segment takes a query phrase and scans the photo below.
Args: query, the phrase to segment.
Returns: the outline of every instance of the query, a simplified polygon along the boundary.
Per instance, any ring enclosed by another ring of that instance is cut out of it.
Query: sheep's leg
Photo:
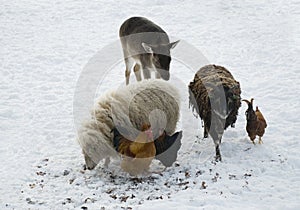
[[[218,143],[215,147],[216,151],[216,157],[215,158],[216,162],[221,161],[222,161],[220,150],[219,145]]]
[[[129,83],[130,75],[133,64],[133,62],[132,58],[126,57],[124,59],[126,67],[125,73],[126,81],[126,85],[130,84]]]
[[[160,79],[161,77],[160,73],[156,71],[155,73],[156,79]]]
[[[151,73],[149,68],[145,67],[143,67],[143,73],[144,79],[150,79],[151,77]]]
[[[97,164],[94,162],[93,161],[89,156],[85,154],[85,152],[83,152],[84,154],[85,163],[86,163],[84,168],[87,169],[91,170],[94,169]]]
[[[136,63],[134,67],[134,71],[136,78],[137,81],[141,81],[142,80],[141,77],[140,65]]]
[[[131,71],[127,69],[125,71],[126,85],[130,84],[129,83],[129,80]]]
[[[218,132],[217,131],[215,127],[212,129],[213,128],[209,128],[213,130],[210,130],[210,135],[212,138],[214,142],[215,146],[215,153],[216,151],[215,161],[217,162],[222,160],[221,156],[220,147],[221,142],[222,138],[222,134],[224,133]]]
[[[257,143],[262,144],[263,142],[260,136],[259,137],[259,142]]]
[[[206,123],[204,123],[204,138],[208,138],[208,129]]]

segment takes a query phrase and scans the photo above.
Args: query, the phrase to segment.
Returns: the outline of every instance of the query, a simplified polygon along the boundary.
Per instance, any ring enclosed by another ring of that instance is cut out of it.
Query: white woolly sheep
[[[113,136],[112,129],[116,127],[124,127],[131,128],[128,130],[135,130],[141,127],[145,123],[149,123],[153,129],[153,134],[154,138],[157,138],[163,129],[169,136],[174,133],[179,117],[180,95],[177,89],[172,85],[165,81],[157,79],[150,79],[122,87],[116,90],[108,92],[99,98],[95,107],[91,114],[91,119],[82,126],[78,133],[78,140],[83,152],[87,169],[93,169],[102,159],[106,159],[105,164],[109,164],[109,157],[118,157],[118,154],[115,150],[113,144]]]

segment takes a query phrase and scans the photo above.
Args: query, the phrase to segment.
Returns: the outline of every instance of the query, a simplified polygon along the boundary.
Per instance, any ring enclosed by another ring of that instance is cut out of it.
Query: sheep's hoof
[[[263,142],[261,138],[260,136],[259,138],[259,142],[257,143],[262,144]]]
[[[94,166],[87,166],[85,163],[83,166],[83,170],[93,170],[94,169],[96,165]]]
[[[87,167],[85,163],[83,166],[83,170],[87,170]]]
[[[217,162],[221,161],[220,162],[222,161],[221,155],[216,155],[215,160]]]
[[[86,164],[84,166],[84,170],[89,169],[87,170],[91,170],[95,168],[97,164],[94,162],[93,162],[91,158],[85,154],[84,155],[85,162]]]
[[[208,138],[208,132],[204,131],[204,135],[203,133],[204,138]]]

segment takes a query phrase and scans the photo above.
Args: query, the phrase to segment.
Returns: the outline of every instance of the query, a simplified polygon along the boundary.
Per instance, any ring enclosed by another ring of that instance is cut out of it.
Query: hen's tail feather
[[[154,141],[156,149],[156,155],[158,155],[164,152],[171,147],[177,138],[180,132],[178,132],[172,135],[173,136],[168,136],[168,135],[164,133],[163,135]]]
[[[178,132],[177,132],[171,136],[169,136],[165,134],[163,139],[159,138],[154,141],[156,149],[156,156],[155,158],[161,161],[164,166],[169,167],[176,161],[177,157],[177,153],[179,150],[181,146],[182,131]]]

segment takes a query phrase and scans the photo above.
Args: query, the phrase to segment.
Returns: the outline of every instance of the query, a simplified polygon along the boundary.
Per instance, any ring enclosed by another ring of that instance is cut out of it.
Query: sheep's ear
[[[170,49],[174,49],[176,46],[180,41],[181,40],[177,40],[177,41],[170,43],[169,46]]]
[[[142,43],[142,45],[144,49],[147,53],[153,53],[153,50],[151,45],[144,43]]]

